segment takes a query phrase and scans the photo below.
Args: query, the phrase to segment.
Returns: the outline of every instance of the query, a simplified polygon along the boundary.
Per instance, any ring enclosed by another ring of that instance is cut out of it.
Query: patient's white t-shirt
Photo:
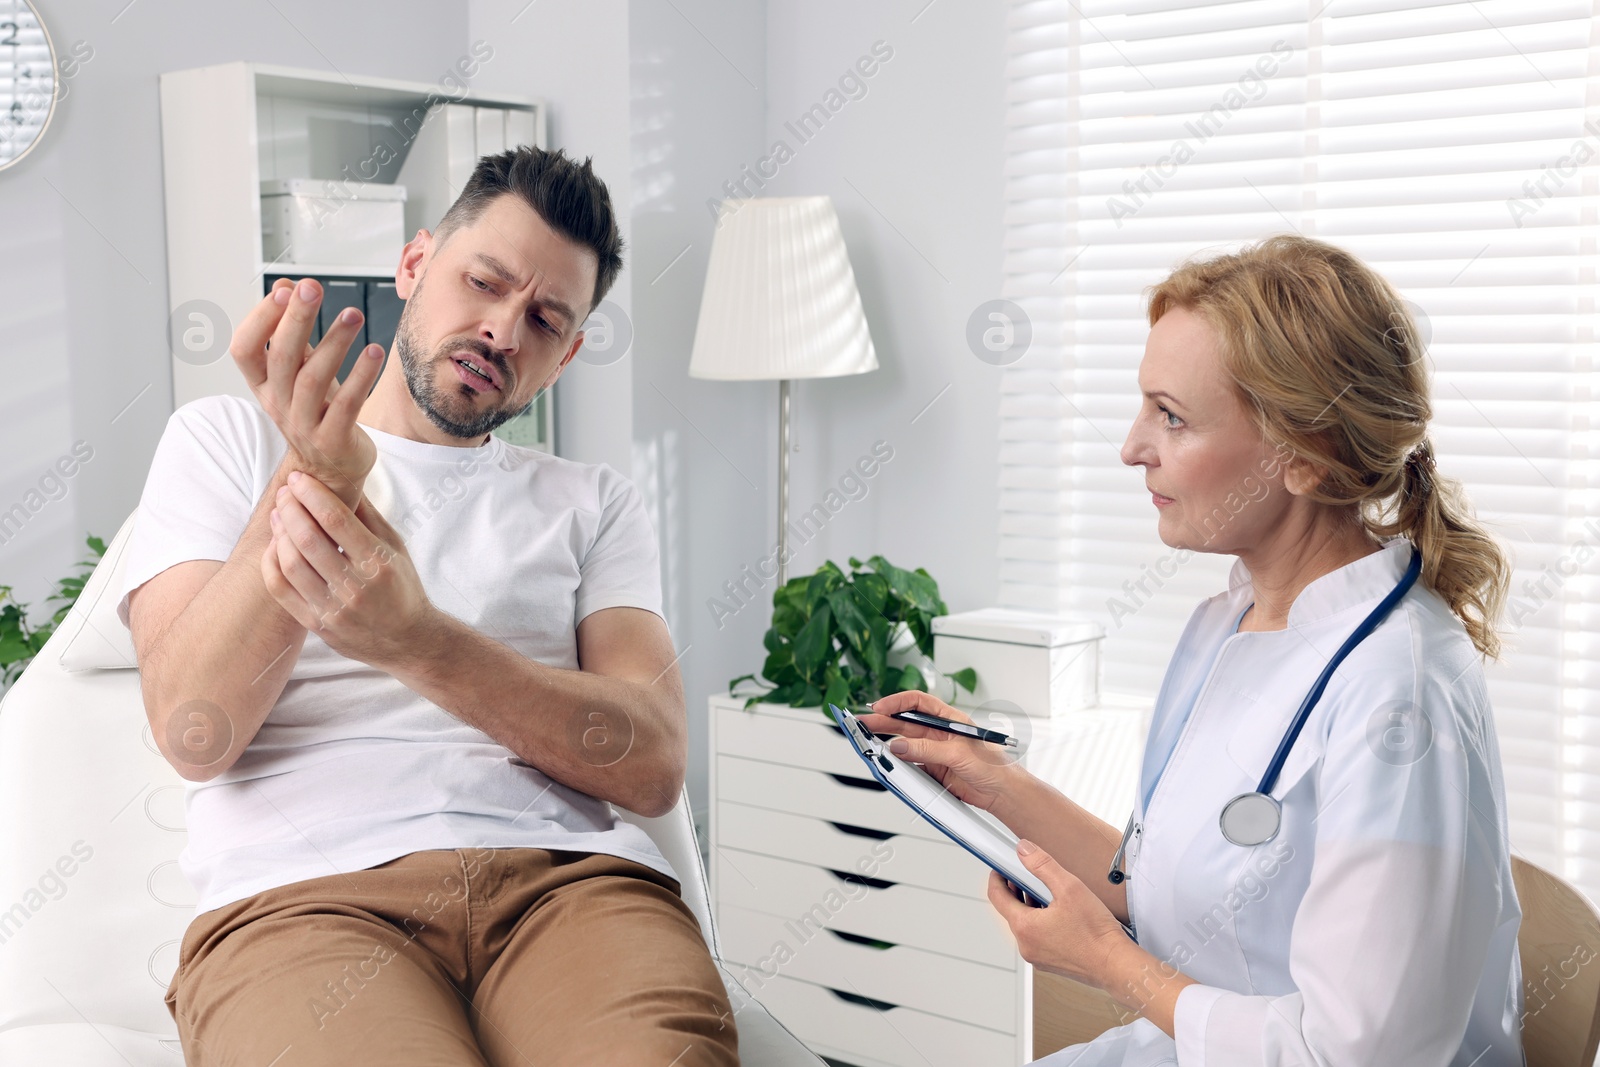
[[[528,847],[612,854],[678,877],[643,830],[619,818],[607,803],[554,781],[487,735],[412,691],[391,676],[333,651],[315,632],[309,632],[291,676],[259,732],[233,766],[208,782],[186,782],[187,843],[179,865],[197,891],[199,913],[283,884],[367,868],[417,850],[470,847]],[[431,602],[481,633],[553,668],[578,669],[576,626],[593,611],[623,605],[661,613],[658,551],[638,490],[606,464],[580,464],[493,438],[481,447],[458,447],[414,441],[364,426],[379,453],[364,492],[402,537]],[[214,395],[185,404],[171,415],[152,463],[126,553],[117,613],[127,626],[127,593],[168,567],[192,559],[227,560],[288,447],[280,432],[254,399]],[[528,716],[542,714],[536,694],[529,693]]]

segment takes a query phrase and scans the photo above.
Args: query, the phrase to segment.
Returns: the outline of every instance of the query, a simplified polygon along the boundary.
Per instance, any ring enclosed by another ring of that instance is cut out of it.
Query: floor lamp
[[[795,379],[845,376],[875,370],[878,364],[838,220],[829,196],[724,200],[716,225],[689,368],[690,377],[720,380],[779,380],[778,587],[787,581],[790,384]]]

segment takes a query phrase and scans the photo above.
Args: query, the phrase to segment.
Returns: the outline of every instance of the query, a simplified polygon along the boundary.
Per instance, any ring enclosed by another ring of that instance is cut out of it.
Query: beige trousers
[[[735,1021],[722,981],[677,881],[637,862],[604,854],[524,848],[464,848],[415,852],[362,871],[320,877],[275,888],[196,916],[186,932],[166,1002],[178,1025],[187,1067],[358,1067],[365,1064],[403,1067],[596,1067],[730,1067],[738,1063]]]

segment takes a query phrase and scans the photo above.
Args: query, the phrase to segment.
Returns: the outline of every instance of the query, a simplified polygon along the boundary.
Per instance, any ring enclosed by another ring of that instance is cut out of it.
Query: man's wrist
[[[463,628],[459,620],[436,607],[430,600],[417,620],[394,635],[393,649],[379,662],[369,662],[370,666],[386,673],[412,688],[437,680],[441,666],[458,653],[454,646]]]
[[[280,473],[286,480],[289,473],[299,471],[316,478],[353,510],[363,494],[365,478],[353,479],[341,471],[327,472],[317,465],[309,462],[291,445],[280,462]]]

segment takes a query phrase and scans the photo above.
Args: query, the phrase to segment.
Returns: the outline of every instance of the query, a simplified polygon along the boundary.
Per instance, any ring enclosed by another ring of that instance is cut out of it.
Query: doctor
[[[987,745],[886,717],[909,707],[972,721],[926,693],[904,692],[879,700],[861,722],[941,780],[954,796],[994,813],[1020,837],[1018,857],[1051,888],[1051,906],[1027,908],[992,874],[988,894],[1032,965],[1102,988],[1125,1008],[1124,1025],[1034,1062],[1057,1065],[1508,1067],[1523,1064],[1517,932],[1521,916],[1512,881],[1499,751],[1481,663],[1500,649],[1493,627],[1509,576],[1501,551],[1474,521],[1457,485],[1436,475],[1427,429],[1430,407],[1424,355],[1403,302],[1383,279],[1348,253],[1319,241],[1286,234],[1231,254],[1183,265],[1151,293],[1148,342],[1138,375],[1143,404],[1121,451],[1125,464],[1143,467],[1163,542],[1175,548],[1237,556],[1227,590],[1199,604],[1183,632],[1159,690],[1128,834],[1100,820]]]

